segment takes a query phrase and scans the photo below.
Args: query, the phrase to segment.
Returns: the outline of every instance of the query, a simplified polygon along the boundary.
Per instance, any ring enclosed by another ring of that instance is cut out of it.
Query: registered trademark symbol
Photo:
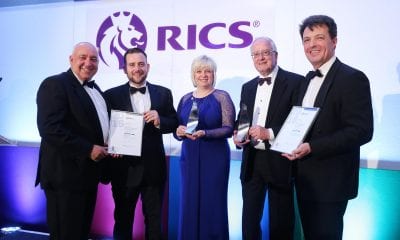
[[[254,22],[253,20],[253,27],[258,28],[260,25],[260,21],[259,20],[255,20]]]

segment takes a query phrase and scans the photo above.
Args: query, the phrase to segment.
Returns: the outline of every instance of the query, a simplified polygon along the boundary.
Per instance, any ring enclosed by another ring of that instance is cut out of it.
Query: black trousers
[[[52,189],[44,189],[47,202],[47,221],[50,233],[50,240],[69,240],[73,239],[80,240],[86,240],[89,238],[89,234],[94,212],[97,194],[97,185],[95,188],[85,191],[72,191]]]
[[[164,186],[152,186],[140,185],[135,187],[115,186],[112,187],[113,196],[115,204],[114,217],[115,222],[113,232],[113,236],[115,240],[131,240],[132,238],[135,209],[139,195],[141,196],[142,208],[145,220],[145,236],[146,240],[158,240],[162,239],[161,225],[163,190]]]
[[[293,184],[292,182],[276,184],[269,181],[270,177],[266,175],[265,171],[267,158],[264,151],[258,151],[255,156],[255,160],[252,175],[250,180],[242,183],[243,212],[242,213],[242,236],[243,240],[255,240],[262,239],[262,234],[260,225],[264,208],[265,198],[268,190],[269,222],[269,240],[293,240],[295,218],[294,211],[294,201]]]
[[[322,239],[327,240],[341,240],[343,232],[343,218],[347,205],[348,201],[329,202],[307,201],[298,199],[299,210],[305,239],[308,240],[318,240]]]

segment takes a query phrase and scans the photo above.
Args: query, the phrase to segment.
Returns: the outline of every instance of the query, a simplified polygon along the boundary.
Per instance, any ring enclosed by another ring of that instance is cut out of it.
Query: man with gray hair
[[[281,153],[270,150],[270,145],[279,131],[293,105],[295,92],[299,84],[304,78],[297,74],[283,70],[277,64],[278,53],[275,44],[271,38],[262,37],[254,40],[250,48],[254,66],[260,75],[242,85],[239,116],[245,110],[241,107],[246,106],[251,125],[249,129],[247,139],[242,142],[236,139],[237,130],[234,135],[234,141],[238,148],[243,148],[242,164],[240,177],[242,184],[243,210],[242,215],[242,234],[244,240],[256,240],[262,238],[260,223],[263,213],[265,198],[268,190],[269,216],[269,240],[278,240],[293,239],[294,223],[294,209],[292,171],[292,162],[281,156]]]

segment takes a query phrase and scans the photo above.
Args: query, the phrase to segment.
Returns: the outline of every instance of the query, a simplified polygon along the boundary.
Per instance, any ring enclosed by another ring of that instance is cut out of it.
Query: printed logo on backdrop
[[[131,12],[124,11],[122,12],[116,12],[106,18],[101,24],[97,33],[96,44],[99,50],[99,57],[107,66],[120,68],[121,70],[124,66],[124,54],[128,48],[138,47],[145,50],[147,43],[147,36],[146,29],[141,19]]]
[[[182,26],[169,25],[165,26],[158,26],[157,31],[148,31],[158,35],[150,38],[157,40],[154,47],[158,51],[162,51],[171,50],[175,51],[194,50],[200,47],[217,50],[229,48],[232,49],[239,49],[249,47],[253,40],[252,31],[260,26],[260,21],[256,20],[252,22],[248,21],[238,21],[230,23],[218,22],[214,22],[203,25],[193,24]],[[145,26],[141,19],[133,13],[128,11],[120,11],[106,17],[100,26],[97,33],[96,44],[99,50],[100,59],[109,67],[122,69],[124,66],[124,61],[123,56],[127,49],[135,47],[146,49],[148,37]]]

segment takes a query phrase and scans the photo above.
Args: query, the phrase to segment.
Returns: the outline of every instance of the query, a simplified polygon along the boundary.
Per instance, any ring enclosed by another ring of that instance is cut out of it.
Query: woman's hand
[[[182,125],[180,125],[176,130],[176,135],[181,138],[185,137],[186,135],[186,126]]]
[[[190,139],[192,140],[196,140],[197,139],[205,136],[205,130],[199,130],[197,131],[192,134],[186,134],[185,136]]]

